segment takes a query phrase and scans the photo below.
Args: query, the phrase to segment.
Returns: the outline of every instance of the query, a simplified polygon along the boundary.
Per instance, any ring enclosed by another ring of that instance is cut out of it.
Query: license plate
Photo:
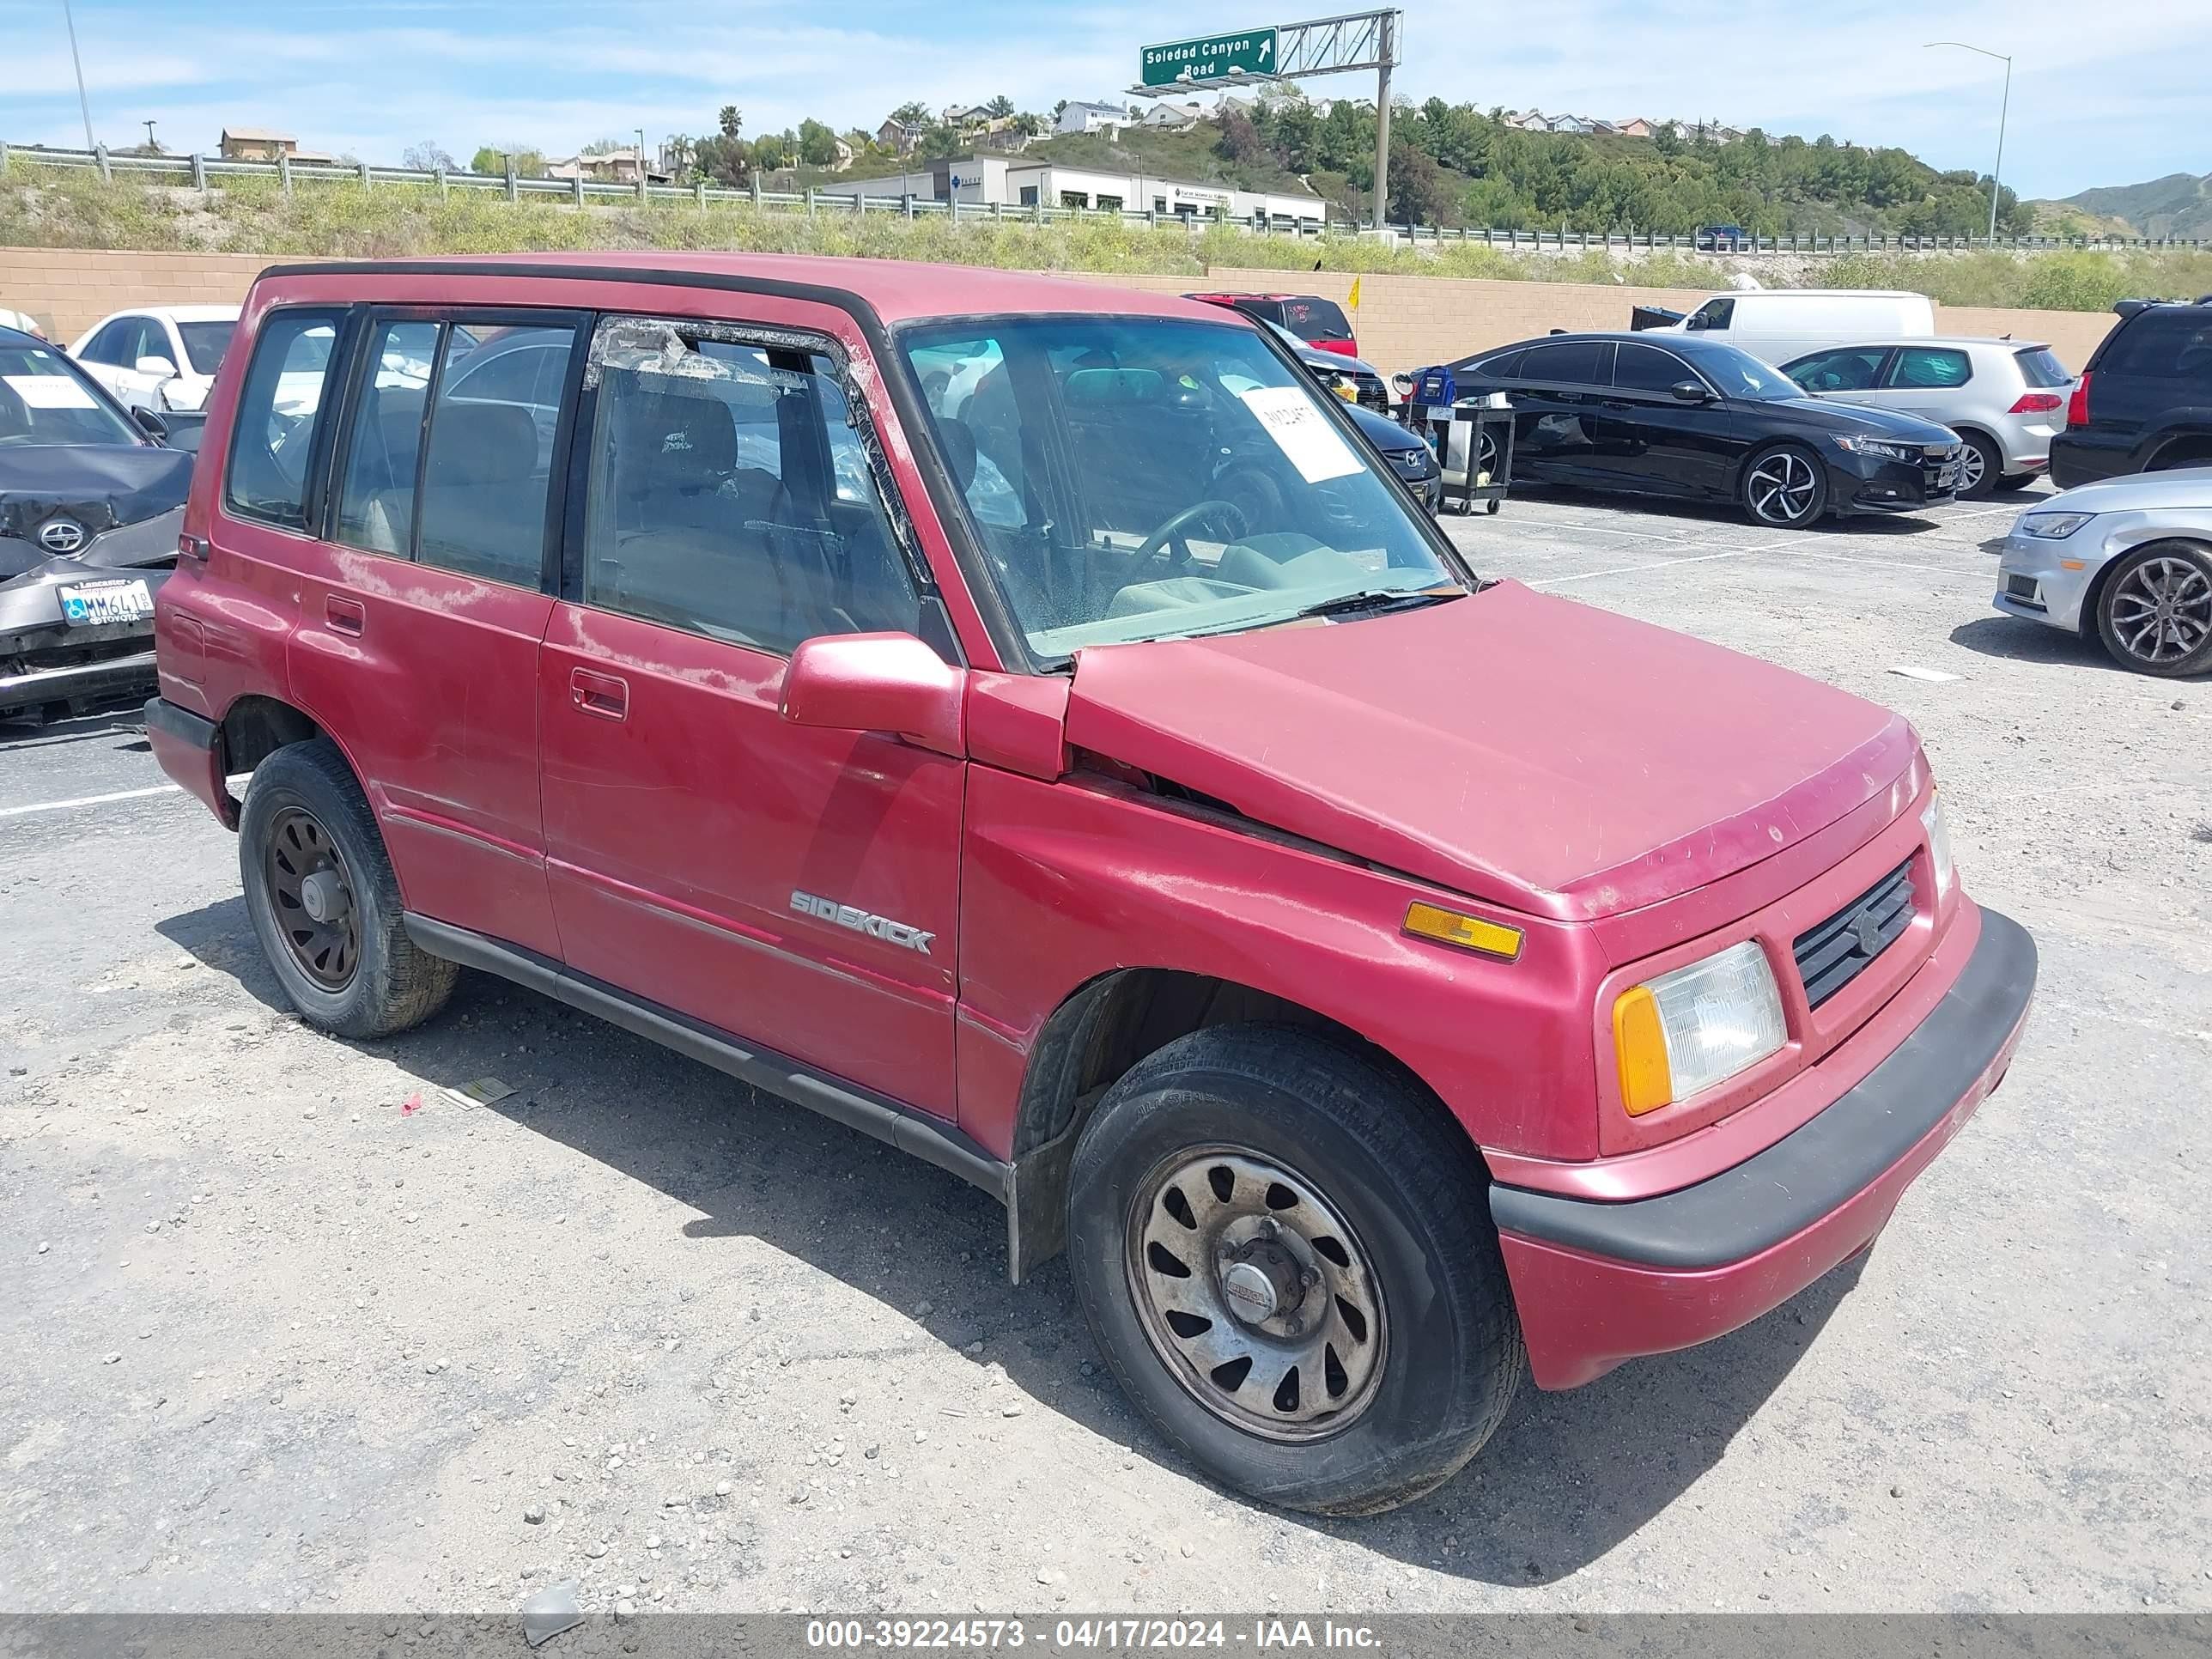
[[[58,592],[64,620],[68,624],[87,626],[133,623],[152,617],[155,605],[145,579],[119,579],[112,580],[62,586]]]

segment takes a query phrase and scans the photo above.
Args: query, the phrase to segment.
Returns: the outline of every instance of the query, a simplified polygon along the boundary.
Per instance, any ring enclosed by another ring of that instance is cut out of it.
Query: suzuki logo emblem
[[[49,552],[63,556],[73,555],[81,549],[87,538],[83,527],[75,520],[64,517],[57,517],[48,520],[39,532],[39,542]]]

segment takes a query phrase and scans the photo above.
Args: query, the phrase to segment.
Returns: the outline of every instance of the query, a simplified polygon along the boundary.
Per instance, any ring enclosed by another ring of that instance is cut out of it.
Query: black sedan
[[[1826,514],[1906,512],[1949,502],[1959,487],[1961,441],[1949,428],[1901,413],[1820,400],[1766,364],[1728,344],[1683,337],[1659,344],[1649,334],[1558,334],[1481,353],[1453,365],[1460,398],[1504,392],[1515,407],[1515,479],[1635,495],[1737,503],[1757,524],[1793,529],[1812,526]]]
[[[158,442],[161,417],[146,413],[138,423],[66,356],[32,336],[0,327],[0,717],[64,714],[120,699],[141,697],[154,683],[153,598],[172,569],[194,457]]]

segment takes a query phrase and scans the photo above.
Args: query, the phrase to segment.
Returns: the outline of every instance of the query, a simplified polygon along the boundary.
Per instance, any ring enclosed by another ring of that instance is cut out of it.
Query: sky
[[[596,138],[710,132],[723,104],[741,107],[747,134],[781,129],[807,116],[872,130],[893,106],[915,97],[936,107],[1007,94],[1019,106],[1048,111],[1060,98],[1119,99],[1137,77],[1139,46],[1267,21],[1269,8],[1234,0],[838,0],[835,6],[768,0],[644,7],[601,0],[73,0],[94,136],[114,147],[143,141],[147,118],[167,148],[212,151],[225,125],[286,130],[305,147],[396,164],[407,146],[428,139],[465,161],[479,144],[532,145],[562,155]],[[1404,56],[1393,90],[1401,95],[1607,117],[1674,117],[1905,148],[1937,166],[1987,172],[1995,160],[2004,64],[1957,48],[1923,49],[1936,37],[2014,55],[2003,179],[2028,197],[2212,170],[2212,0],[1946,0],[1941,7],[1890,0],[1404,0]],[[82,145],[62,0],[0,0],[0,31],[10,70],[0,101],[0,140]],[[1312,80],[1311,94],[1373,97],[1371,74]]]

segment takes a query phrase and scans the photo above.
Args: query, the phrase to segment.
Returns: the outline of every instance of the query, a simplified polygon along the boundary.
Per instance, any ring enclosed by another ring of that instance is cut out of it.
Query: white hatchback
[[[147,306],[114,313],[90,328],[69,349],[69,354],[129,409],[147,409],[157,414],[201,411],[241,311],[237,305]]]

